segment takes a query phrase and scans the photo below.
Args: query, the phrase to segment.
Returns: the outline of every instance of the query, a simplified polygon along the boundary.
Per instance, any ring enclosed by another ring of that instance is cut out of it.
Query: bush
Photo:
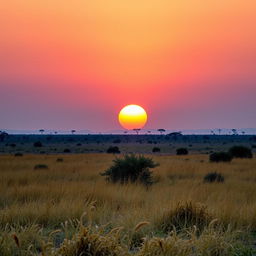
[[[213,152],[215,153],[211,153],[209,157],[210,162],[230,162],[232,159],[232,155],[230,153],[226,152]]]
[[[118,238],[117,231],[113,230],[106,234],[103,234],[103,232],[93,233],[90,229],[83,227],[78,234],[75,234],[71,240],[65,239],[59,248],[53,251],[53,249],[50,255],[55,256],[65,255],[65,256],[69,255],[76,256],[88,255],[101,256],[123,256],[128,255],[121,246]]]
[[[70,153],[72,151],[69,149],[64,149],[64,151],[62,152],[66,153]]]
[[[63,162],[64,161],[63,158],[58,158],[57,157],[56,162]]]
[[[118,154],[120,153],[120,151],[118,147],[116,146],[111,146],[107,149],[107,153]]]
[[[34,166],[34,170],[43,169],[48,169],[48,166],[44,164],[38,164]]]
[[[152,150],[153,153],[156,153],[161,151],[159,147],[154,147]]]
[[[253,156],[251,149],[247,147],[243,146],[234,146],[229,149],[229,153],[233,156],[231,157],[238,158],[252,158]]]
[[[24,155],[21,153],[15,153],[14,156],[17,157],[22,157]]]
[[[204,180],[204,182],[210,183],[217,182],[224,182],[224,176],[223,178],[222,174],[215,172],[210,172],[212,173],[207,173],[209,174],[205,175]]]
[[[157,221],[157,225],[159,229],[161,229],[164,233],[168,233],[174,229],[174,227],[177,232],[183,231],[182,230],[191,228],[195,225],[200,233],[204,228],[208,226],[212,219],[212,218],[209,214],[206,208],[206,206],[195,204],[191,202],[187,202],[182,204],[180,203],[179,202],[175,208],[168,211]]]
[[[43,146],[41,142],[39,141],[38,141],[34,143],[34,147],[42,147]]]
[[[176,151],[176,155],[187,155],[188,154],[188,150],[185,148],[178,148]]]
[[[108,169],[103,173],[100,175],[105,176],[106,176],[106,180],[110,182],[115,183],[119,182],[122,184],[129,183],[127,182],[135,183],[139,182],[145,185],[150,185],[153,183],[152,180],[152,172],[148,169],[153,168],[154,168],[159,165],[156,163],[150,158],[142,156],[143,155],[137,156],[133,154],[129,155],[126,155],[122,158],[117,158],[113,160],[114,164]]]

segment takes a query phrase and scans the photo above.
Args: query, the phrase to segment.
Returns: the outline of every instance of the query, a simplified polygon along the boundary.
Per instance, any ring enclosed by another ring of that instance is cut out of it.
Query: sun
[[[133,105],[128,105],[121,109],[118,116],[119,122],[123,128],[130,130],[135,129],[139,129],[143,128],[147,121],[147,115],[146,111],[140,106],[131,104]]]

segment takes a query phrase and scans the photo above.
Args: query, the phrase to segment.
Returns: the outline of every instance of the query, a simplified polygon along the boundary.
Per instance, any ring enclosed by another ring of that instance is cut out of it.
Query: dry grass
[[[22,157],[6,156],[0,156],[0,224],[1,232],[0,237],[0,255],[20,255],[2,250],[9,245],[15,246],[14,233],[20,241],[20,250],[27,250],[32,243],[35,249],[29,249],[37,251],[43,246],[40,241],[46,241],[53,230],[61,228],[61,232],[53,235],[53,246],[58,246],[65,237],[70,239],[77,231],[78,221],[83,213],[87,212],[82,221],[86,225],[107,225],[105,231],[110,230],[114,227],[122,227],[126,235],[122,235],[122,243],[127,243],[135,237],[162,235],[163,231],[158,228],[156,224],[160,217],[168,211],[175,208],[177,204],[189,201],[206,205],[209,214],[215,218],[225,226],[231,225],[232,229],[251,230],[256,230],[256,159],[236,159],[229,163],[209,163],[207,155],[175,156],[154,156],[154,160],[161,164],[153,172],[156,183],[149,189],[135,184],[119,185],[107,184],[99,174],[110,166],[114,156],[105,154],[87,154],[83,155],[26,155]],[[225,183],[208,184],[203,182],[204,176],[210,172],[219,172],[225,177]],[[147,221],[151,224],[142,227],[135,236],[134,226],[143,221]],[[47,164],[48,169],[33,169],[36,164]],[[191,255],[186,253],[180,254],[151,254],[147,252],[139,255]],[[153,245],[144,243],[144,251]],[[56,158],[64,158],[64,162],[56,162]],[[163,241],[168,244],[172,241],[173,237]],[[33,243],[29,242],[28,236],[33,236]],[[203,255],[222,255],[220,254],[199,254]],[[197,244],[203,240],[195,240]]]

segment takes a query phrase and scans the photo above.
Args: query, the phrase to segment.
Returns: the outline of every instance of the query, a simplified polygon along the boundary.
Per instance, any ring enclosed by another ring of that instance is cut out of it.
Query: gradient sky
[[[178,0],[76,0],[72,1],[62,0],[0,0],[0,129],[87,129],[98,131],[120,129],[117,116],[122,107],[129,104],[138,104],[145,108],[148,114],[146,129],[163,128],[170,129],[241,128],[256,127],[256,0],[250,0]]]

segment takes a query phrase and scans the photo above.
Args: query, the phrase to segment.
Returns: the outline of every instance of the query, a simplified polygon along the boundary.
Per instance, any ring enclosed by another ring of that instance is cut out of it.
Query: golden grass
[[[76,222],[84,212],[88,212],[83,218],[84,224],[104,225],[109,222],[111,227],[122,227],[132,236],[136,225],[145,221],[151,223],[138,230],[145,235],[149,233],[154,234],[161,233],[155,224],[166,211],[174,208],[179,203],[190,201],[206,205],[209,213],[220,222],[226,225],[230,224],[234,229],[251,230],[256,230],[256,159],[236,159],[229,163],[208,163],[208,155],[170,156],[153,156],[154,160],[161,165],[153,170],[156,183],[149,190],[143,186],[131,184],[125,185],[106,184],[104,178],[98,174],[109,167],[114,157],[106,154],[85,154],[83,155],[26,155],[22,157],[6,156],[0,156],[0,222],[2,233],[7,232],[14,233],[15,227],[37,225],[45,230],[50,232],[58,228],[64,229],[65,221]],[[225,178],[225,183],[208,184],[203,182],[203,178],[208,172],[220,172]],[[49,168],[34,170],[34,166],[38,164],[46,164]],[[65,162],[56,162],[56,158],[63,158]],[[76,230],[76,224],[72,230]]]

